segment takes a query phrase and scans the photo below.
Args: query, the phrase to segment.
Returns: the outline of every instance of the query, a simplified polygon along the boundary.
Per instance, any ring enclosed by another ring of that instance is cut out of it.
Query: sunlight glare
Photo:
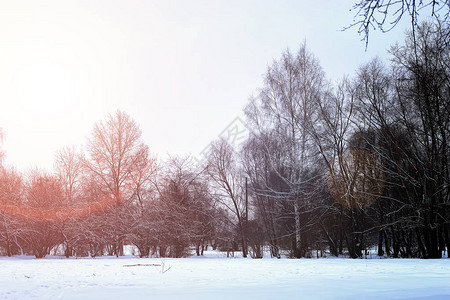
[[[17,95],[23,111],[39,117],[50,118],[66,113],[71,109],[71,105],[76,101],[75,97],[76,93],[76,77],[68,67],[60,63],[53,61],[40,61],[26,67],[18,72],[15,81]]]

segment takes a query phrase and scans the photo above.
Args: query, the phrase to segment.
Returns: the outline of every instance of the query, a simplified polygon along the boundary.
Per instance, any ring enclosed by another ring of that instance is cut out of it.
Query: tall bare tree
[[[118,110],[114,115],[110,114],[105,122],[101,121],[95,124],[91,137],[88,141],[87,149],[88,157],[84,161],[86,167],[95,179],[101,184],[114,200],[118,206],[125,200],[129,200],[132,194],[131,189],[133,175],[140,166],[142,162],[148,154],[148,147],[141,140],[142,133],[138,126],[129,115]]]
[[[278,185],[283,184],[282,180],[275,176],[271,166],[270,159],[277,153],[279,153],[277,140],[268,135],[261,137],[250,136],[242,150],[243,163],[246,176],[248,175],[252,202],[255,209],[255,218],[261,222],[264,228],[265,235],[269,244],[271,256],[279,258],[281,256],[280,245],[281,236],[284,234],[279,224],[280,219],[283,218],[283,214],[277,202],[274,198],[278,192],[284,190]]]
[[[449,242],[448,223],[448,210],[450,198],[449,182],[450,174],[449,166],[450,148],[449,136],[450,132],[450,66],[448,62],[450,58],[450,25],[423,23],[417,29],[416,35],[410,33],[407,37],[404,45],[396,45],[390,50],[393,56],[394,74],[396,81],[397,100],[400,108],[401,122],[414,144],[412,164],[416,173],[414,188],[416,192],[415,203],[421,203],[421,213],[420,218],[422,225],[418,239],[423,241],[424,246],[421,250],[423,256],[432,258],[441,257],[444,244]],[[417,47],[412,47],[413,43]]]
[[[256,98],[251,99],[246,109],[248,121],[257,133],[256,137],[274,136],[281,143],[277,153],[267,152],[272,171],[283,181],[288,188],[282,191],[278,191],[275,199],[282,197],[292,204],[295,225],[294,236],[294,254],[297,258],[302,256],[304,252],[301,248],[301,235],[302,221],[300,217],[302,207],[309,204],[302,188],[306,183],[304,175],[314,160],[314,144],[309,131],[309,124],[314,123],[318,116],[318,101],[326,93],[327,84],[324,74],[317,59],[308,51],[306,44],[302,44],[296,55],[286,50],[279,61],[274,61],[267,71],[263,87]]]
[[[63,207],[65,217],[59,219],[55,225],[59,231],[62,237],[65,250],[66,257],[73,255],[75,249],[80,242],[84,240],[86,228],[84,226],[88,212],[86,212],[86,208],[89,203],[83,200],[80,180],[83,174],[83,166],[81,156],[77,154],[74,148],[65,147],[56,153],[55,162],[55,172],[63,188],[65,197]]]
[[[101,121],[95,124],[91,137],[88,141],[87,150],[87,156],[84,160],[84,166],[87,171],[89,180],[93,181],[105,193],[104,197],[114,200],[115,207],[110,207],[107,212],[103,217],[105,222],[101,225],[109,234],[111,242],[110,253],[117,255],[122,255],[123,251],[123,242],[127,234],[128,226],[131,226],[130,211],[127,206],[131,205],[135,194],[136,188],[134,187],[135,175],[139,173],[139,168],[146,166],[145,162],[148,158],[148,148],[141,140],[142,133],[135,121],[127,114],[118,110],[114,115],[110,114],[105,122]]]
[[[359,86],[357,96],[358,118],[360,125],[360,140],[364,141],[365,147],[378,155],[382,162],[386,180],[386,190],[379,202],[380,233],[386,241],[392,240],[393,255],[431,257],[440,257],[449,239],[447,224],[449,193],[448,186],[449,170],[449,101],[448,97],[450,88],[449,79],[449,28],[440,24],[425,23],[417,26],[415,33],[409,33],[404,44],[398,44],[391,48],[393,71],[389,74],[379,61],[373,61],[361,69],[358,75]],[[390,248],[385,250],[390,254]],[[387,230],[392,237],[388,237]]]
[[[231,214],[234,220],[232,223],[239,235],[242,248],[243,256],[247,257],[248,252],[246,235],[245,230],[246,222],[248,219],[247,212],[248,210],[245,195],[245,180],[242,173],[239,169],[239,163],[237,160],[236,154],[229,143],[225,139],[220,139],[211,145],[211,150],[209,154],[208,161],[207,171],[220,192],[217,196],[218,201],[226,208],[227,213]]]

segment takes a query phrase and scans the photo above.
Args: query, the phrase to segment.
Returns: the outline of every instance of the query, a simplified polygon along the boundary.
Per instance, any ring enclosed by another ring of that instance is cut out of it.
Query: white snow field
[[[138,259],[130,256],[118,259],[114,257],[69,259],[57,257],[38,259],[27,257],[0,258],[0,299],[183,299],[378,299],[450,299],[450,259],[430,260],[408,259],[341,259],[337,258],[319,259],[273,259],[267,258],[259,260],[220,257],[210,254],[205,257],[196,257],[177,259],[163,258]]]

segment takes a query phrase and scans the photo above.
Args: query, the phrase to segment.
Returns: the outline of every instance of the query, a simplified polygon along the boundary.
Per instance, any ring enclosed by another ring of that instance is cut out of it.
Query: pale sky
[[[262,84],[262,79],[268,65],[287,48],[295,52],[304,40],[319,60],[328,77],[334,80],[353,73],[361,65],[377,55],[386,59],[386,49],[397,40],[403,40],[405,27],[399,27],[388,34],[372,33],[367,52],[355,28],[344,32],[339,30],[351,23],[354,13],[348,11],[356,0],[334,1],[317,0],[313,1],[256,0],[196,1],[107,0],[95,1],[0,0],[0,126],[5,134],[2,147],[6,152],[5,164],[15,166],[23,171],[35,167],[52,170],[55,152],[66,146],[83,147],[95,123],[118,109],[126,111],[139,125],[143,132],[143,140],[159,158],[163,159],[169,155],[197,155],[237,117],[243,115],[242,110],[248,99]]]

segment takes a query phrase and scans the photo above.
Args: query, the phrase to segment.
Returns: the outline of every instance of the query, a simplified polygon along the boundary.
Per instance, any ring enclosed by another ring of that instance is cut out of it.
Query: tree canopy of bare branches
[[[358,33],[362,34],[367,46],[369,39],[369,35],[371,31],[378,29],[384,32],[391,31],[405,16],[410,18],[411,26],[411,30],[414,32],[418,26],[420,16],[431,17],[440,22],[448,22],[450,19],[450,1],[446,0],[441,1],[427,0],[370,0],[360,0],[354,4],[352,9],[357,12],[354,17],[354,21],[349,27],[358,27]]]

